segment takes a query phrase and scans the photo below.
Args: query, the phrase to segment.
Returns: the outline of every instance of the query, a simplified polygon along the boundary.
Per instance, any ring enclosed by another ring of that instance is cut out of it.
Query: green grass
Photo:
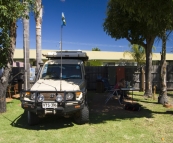
[[[27,126],[27,117],[23,110],[20,106],[20,100],[14,98],[11,102],[7,103],[7,112],[0,115],[0,143],[57,143],[111,143],[169,143],[173,141],[173,109],[168,109],[159,104],[157,104],[157,100],[147,99],[147,100],[143,98],[143,92],[134,92],[134,101],[142,105],[142,110],[134,112],[125,110],[117,104],[110,104],[118,101],[113,100],[105,106],[104,104],[104,98],[103,94],[97,94],[97,95],[93,92],[89,92],[89,99],[90,109],[95,110],[93,105],[91,106],[92,102],[96,101],[95,97],[103,99],[103,103],[101,105],[98,101],[98,106],[103,107],[100,112],[90,112],[90,123],[83,125],[76,125],[71,118],[63,118],[55,116],[49,116],[45,118],[41,119],[40,124],[35,126]],[[173,93],[169,92],[169,99],[171,103],[173,100]],[[110,112],[104,112],[110,109],[115,107],[115,110]]]

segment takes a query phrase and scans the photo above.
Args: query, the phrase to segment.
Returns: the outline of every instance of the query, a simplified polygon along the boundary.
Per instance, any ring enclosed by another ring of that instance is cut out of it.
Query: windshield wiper
[[[71,79],[71,77],[62,77],[62,79]]]
[[[57,77],[48,77],[44,78],[46,77],[42,78],[43,79],[60,79],[58,75]]]

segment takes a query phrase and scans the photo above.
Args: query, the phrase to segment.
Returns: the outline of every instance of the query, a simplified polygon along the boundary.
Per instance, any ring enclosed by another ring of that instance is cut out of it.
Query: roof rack
[[[84,61],[88,60],[88,56],[87,56],[86,52],[78,51],[61,51],[63,52],[59,51],[52,51],[54,52],[49,52],[46,54],[44,54],[42,55],[49,59],[61,59],[61,55],[62,57],[62,59],[80,59]]]

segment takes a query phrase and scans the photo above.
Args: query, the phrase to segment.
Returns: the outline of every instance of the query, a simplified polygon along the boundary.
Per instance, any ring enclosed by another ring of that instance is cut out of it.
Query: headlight
[[[74,95],[73,93],[67,93],[66,96],[66,100],[70,100],[73,99]]]
[[[30,98],[32,99],[30,100],[35,100],[36,94],[37,93],[32,93]]]
[[[39,94],[37,98],[38,102],[43,102],[44,100],[44,96],[41,94]]]
[[[62,102],[63,98],[59,93],[56,98],[57,103],[58,102]]]

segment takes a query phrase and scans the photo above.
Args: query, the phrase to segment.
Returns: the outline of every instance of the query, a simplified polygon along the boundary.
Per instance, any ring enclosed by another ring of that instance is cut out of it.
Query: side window
[[[42,75],[43,73],[47,73],[47,69],[48,65],[45,65],[43,69]]]
[[[41,78],[44,78],[46,75],[47,74],[48,64],[47,64],[43,67],[42,72]]]

